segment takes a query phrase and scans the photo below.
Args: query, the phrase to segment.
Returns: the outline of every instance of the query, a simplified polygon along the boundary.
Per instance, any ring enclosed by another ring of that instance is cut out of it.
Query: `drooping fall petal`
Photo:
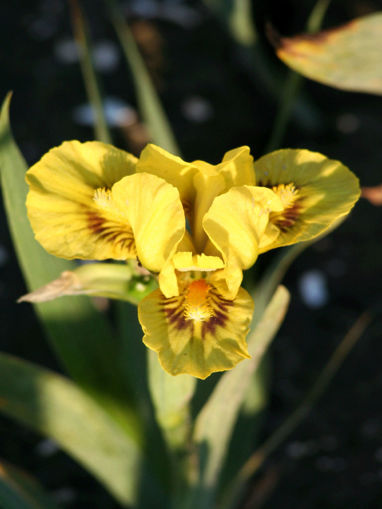
[[[160,362],[163,368],[172,375],[186,373],[203,379],[215,372],[230,369],[242,360],[249,357],[245,341],[253,311],[253,301],[246,291],[241,288],[234,300],[226,300],[206,279],[183,282],[179,296],[167,299],[160,290],[154,291],[141,301],[138,309],[139,319],[145,334],[143,341],[145,345],[158,353]]]
[[[302,149],[284,149],[267,154],[255,162],[254,167],[258,185],[269,187],[279,196],[285,209],[280,213],[271,214],[270,221],[276,226],[280,233],[273,243],[262,248],[261,252],[278,247],[312,239],[321,234],[339,219],[348,214],[360,195],[360,191],[358,179],[348,168],[338,161],[329,159],[322,154]]]
[[[154,175],[134,174],[136,159],[128,153],[99,142],[82,143],[74,141],[65,143],[49,152],[27,172],[27,179],[30,189],[27,199],[28,215],[37,240],[52,254],[69,259],[73,258],[102,260],[109,258],[123,260],[140,256],[150,270],[159,271],[167,258],[172,255],[185,230],[184,214],[177,189]]]

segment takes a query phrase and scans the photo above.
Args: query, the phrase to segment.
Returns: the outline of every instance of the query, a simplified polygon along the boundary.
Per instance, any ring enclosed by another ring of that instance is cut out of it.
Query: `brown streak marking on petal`
[[[166,316],[168,323],[173,326],[178,330],[183,330],[189,328],[193,331],[193,325],[192,321],[186,319],[184,315],[184,299],[174,298],[166,299],[164,296],[162,299],[161,305]],[[171,305],[176,305],[176,307],[168,307],[169,303]]]
[[[301,204],[299,204],[297,200],[293,205],[293,206],[287,209],[280,214],[280,218],[275,220],[274,224],[278,227],[285,233],[288,229],[294,225],[299,216],[301,208]]]
[[[211,297],[212,302],[213,300],[213,314],[209,320],[203,322],[201,331],[202,339],[205,339],[207,333],[214,335],[218,326],[223,327],[228,319],[228,308],[233,306],[233,301],[228,300],[220,296],[217,292],[213,291]]]
[[[136,254],[135,242],[134,237],[131,232],[124,232],[114,231],[109,227],[105,226],[106,221],[95,213],[90,211],[87,212],[88,228],[102,239],[119,245],[121,249],[126,249],[135,253]]]

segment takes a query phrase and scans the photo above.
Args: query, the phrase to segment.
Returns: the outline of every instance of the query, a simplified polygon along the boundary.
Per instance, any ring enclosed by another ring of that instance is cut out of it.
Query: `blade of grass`
[[[128,432],[138,437],[141,429],[134,412],[120,363],[118,345],[114,338],[109,322],[101,313],[97,312],[88,297],[78,297],[69,299],[59,299],[45,303],[37,304],[35,308],[52,346],[65,369],[75,381],[88,391],[99,401],[108,408]],[[25,181],[26,164],[13,139],[9,123],[9,112],[10,94],[3,104],[0,120],[0,165],[2,188],[9,226],[20,265],[29,289],[35,289],[54,279],[65,270],[74,270],[76,266],[73,262],[57,258],[48,254],[36,241],[27,218],[25,203],[27,188]]]
[[[219,509],[229,509],[234,506],[238,499],[244,484],[254,475],[269,456],[298,426],[323,394],[348,355],[356,344],[372,320],[372,316],[369,312],[365,312],[360,315],[334,351],[315,382],[302,401],[283,423],[252,455],[244,465],[223,494]]]
[[[95,120],[95,138],[106,143],[111,143],[111,137],[106,120],[103,106],[99,83],[94,67],[92,56],[91,44],[89,30],[83,14],[80,8],[77,0],[70,0],[71,15],[74,34],[79,53],[81,69],[88,98],[92,108]]]
[[[124,15],[116,0],[104,0],[110,13],[110,18],[117,35],[126,58],[127,63],[131,70],[135,84],[136,93],[140,111],[147,126],[153,142],[175,155],[180,155],[180,150],[159,98],[133,36],[124,18]]]

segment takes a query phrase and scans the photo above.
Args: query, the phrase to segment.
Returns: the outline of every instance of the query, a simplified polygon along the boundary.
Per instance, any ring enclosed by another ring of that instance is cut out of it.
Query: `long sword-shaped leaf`
[[[123,504],[133,504],[138,496],[139,478],[142,458],[136,445],[105,411],[90,397],[72,382],[65,378],[39,367],[5,354],[0,354],[0,411],[20,421],[38,432],[54,439],[64,450],[78,461],[107,487],[112,494]]]
[[[133,77],[140,111],[148,128],[152,141],[173,154],[180,154],[179,148],[172,130],[146,67],[145,63],[140,53],[134,38],[125,21],[123,13],[116,0],[105,0],[110,12],[112,23],[117,34],[128,64],[131,70]]]
[[[0,507],[7,509],[59,509],[43,490],[37,481],[21,470],[10,465],[8,463],[0,462]]]
[[[249,351],[253,358],[242,363],[233,370],[226,373],[222,376],[209,399],[196,419],[194,439],[198,445],[199,451],[200,469],[198,482],[193,491],[186,507],[197,507],[201,509],[206,509],[212,506],[219,475],[237,417],[244,398],[254,373],[267,348],[277,332],[284,318],[289,302],[289,293],[285,287],[280,286],[272,298],[255,330],[250,334],[248,342]]]
[[[58,300],[36,305],[36,311],[47,333],[52,346],[66,370],[73,378],[107,406],[122,423],[133,433],[138,433],[139,428],[127,404],[127,396],[122,374],[119,369],[119,353],[109,324],[103,316],[97,312],[87,297],[77,297],[72,299]],[[50,255],[35,241],[26,213],[25,200],[27,192],[25,177],[26,164],[13,139],[9,124],[10,94],[3,104],[0,121],[0,168],[3,196],[12,238],[22,271],[29,289],[35,289],[58,277],[63,271],[76,269],[74,262],[63,260]]]

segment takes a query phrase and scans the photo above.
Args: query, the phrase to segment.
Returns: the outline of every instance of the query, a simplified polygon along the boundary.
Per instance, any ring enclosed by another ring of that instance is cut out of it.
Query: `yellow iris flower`
[[[240,361],[249,357],[245,342],[253,312],[253,302],[248,293],[241,288],[242,272],[254,264],[259,254],[273,248],[311,239],[324,232],[334,221],[348,213],[360,195],[357,178],[343,164],[307,150],[280,150],[267,155],[254,162],[247,146],[228,151],[221,162],[215,166],[202,161],[188,163],[151,143],[142,152],[139,159],[124,151],[103,143],[70,141],[50,151],[26,173],[30,189],[27,200],[28,215],[37,239],[48,252],[60,257],[99,260],[109,259],[124,260],[135,257],[147,269],[158,274],[159,288],[142,300],[138,308],[139,319],[145,334],[143,340],[146,345],[157,352],[163,368],[173,375],[187,373],[203,379],[215,372],[232,368]]]

